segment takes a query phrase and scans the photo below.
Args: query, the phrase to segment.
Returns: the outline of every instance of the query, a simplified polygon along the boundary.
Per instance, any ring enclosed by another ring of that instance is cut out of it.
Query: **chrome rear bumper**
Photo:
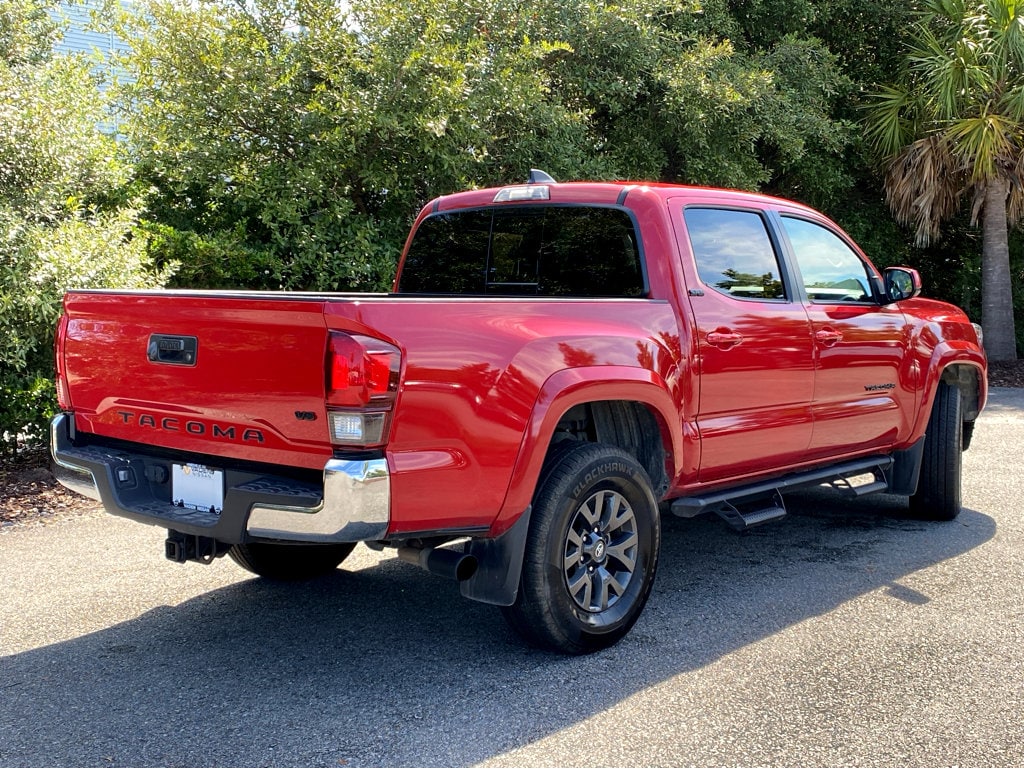
[[[322,504],[312,508],[257,503],[252,506],[247,523],[248,532],[252,537],[318,542],[349,542],[380,539],[385,536],[389,524],[390,488],[388,467],[385,459],[363,460],[332,460],[327,462],[324,471],[324,491]]]
[[[112,514],[186,533],[206,536],[231,544],[257,539],[328,543],[384,539],[390,523],[390,475],[386,459],[329,459],[324,466],[322,487],[262,472],[225,471],[224,509],[218,513],[184,509],[171,504],[170,483],[152,479],[169,477],[170,460],[147,454],[145,446],[114,449],[72,438],[72,416],[62,413],[51,421],[51,451],[56,479],[71,490],[97,500]],[[185,456],[179,462],[195,461]]]

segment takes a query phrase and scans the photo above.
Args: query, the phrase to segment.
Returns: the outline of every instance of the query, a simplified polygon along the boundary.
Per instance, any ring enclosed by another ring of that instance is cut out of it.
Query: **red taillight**
[[[329,374],[327,386],[328,401],[340,394],[347,394],[352,384],[350,377],[353,360],[358,352],[338,348],[342,347],[332,339],[329,355]]]
[[[383,341],[364,336],[332,332],[329,339],[328,364],[327,401],[329,405],[352,406],[365,406],[377,401],[390,402],[397,392],[401,359],[401,353],[397,348]]]
[[[330,332],[327,365],[326,401],[328,408],[328,424],[331,442],[336,445],[358,448],[373,448],[386,443],[391,420],[391,412],[398,390],[402,354],[394,345],[370,337]]]
[[[400,356],[397,350],[393,352],[378,352],[368,351],[366,357],[368,365],[367,372],[367,386],[371,399],[388,395],[392,391],[392,384],[397,391],[397,366],[400,362]]]

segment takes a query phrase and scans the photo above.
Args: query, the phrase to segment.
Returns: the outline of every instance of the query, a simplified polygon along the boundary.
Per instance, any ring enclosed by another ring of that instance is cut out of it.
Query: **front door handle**
[[[823,329],[815,332],[815,338],[818,343],[825,347],[832,347],[842,340],[842,334],[832,329]]]

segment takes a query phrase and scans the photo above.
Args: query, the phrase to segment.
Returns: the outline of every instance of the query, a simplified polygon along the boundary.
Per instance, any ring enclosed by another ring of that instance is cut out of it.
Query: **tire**
[[[569,654],[585,654],[609,647],[626,635],[642,612],[654,583],[660,544],[660,518],[648,475],[636,459],[617,448],[596,444],[578,444],[556,450],[549,459],[535,495],[516,603],[502,610],[512,628],[534,646]]]
[[[921,472],[916,493],[910,497],[910,510],[917,517],[928,520],[951,521],[957,517],[961,509],[961,486],[963,431],[961,397],[960,389],[941,381],[926,430]]]
[[[299,544],[248,543],[233,545],[227,553],[238,565],[262,577],[273,580],[290,581],[306,580],[332,573],[355,547],[355,543],[325,544]]]

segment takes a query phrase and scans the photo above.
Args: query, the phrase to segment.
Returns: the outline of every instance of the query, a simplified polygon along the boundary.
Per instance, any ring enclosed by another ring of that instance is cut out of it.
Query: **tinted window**
[[[689,208],[684,213],[687,229],[699,276],[705,285],[729,296],[746,299],[786,299],[786,294],[777,257],[761,215],[751,212],[719,209]]]
[[[400,293],[503,295],[640,297],[645,293],[638,243],[633,222],[626,212],[617,209],[578,207],[522,206],[440,214],[424,219],[413,238],[400,281]]]
[[[808,298],[813,302],[830,303],[845,301],[873,301],[868,268],[857,253],[852,250],[839,236],[823,226],[801,219],[784,217],[783,222],[794,252]]]

